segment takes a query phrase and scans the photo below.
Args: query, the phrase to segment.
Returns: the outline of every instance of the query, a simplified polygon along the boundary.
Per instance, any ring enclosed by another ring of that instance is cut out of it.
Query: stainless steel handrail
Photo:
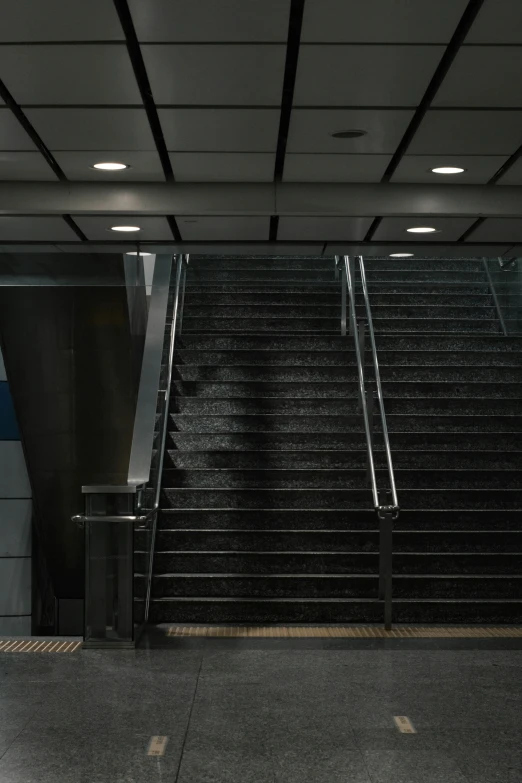
[[[350,333],[354,335],[354,339],[358,376],[359,390],[367,447],[367,452],[369,469],[374,507],[378,511],[380,503],[376,477],[375,466],[372,444],[373,439],[369,421],[365,383],[364,376],[364,357],[361,356],[361,348],[358,337],[358,331],[355,304],[354,284],[348,256],[344,256],[344,273],[346,277],[349,305]],[[346,325],[345,314],[342,321],[342,326],[346,335]]]
[[[396,488],[389,436],[387,425],[378,358],[372,317],[368,291],[363,256],[357,256],[360,268],[361,281],[366,313],[374,371],[374,376],[381,419],[382,432],[388,473],[393,510],[394,517],[398,516],[399,506]]]
[[[498,299],[495,287],[491,276],[487,259],[483,257],[483,263],[484,269],[486,273],[487,278],[489,287],[492,295],[497,313],[498,318],[500,323],[503,335],[507,337],[507,330],[505,322]]]
[[[182,300],[184,296],[184,291],[186,268],[188,261],[188,256],[177,255],[176,274],[174,289],[174,299],[169,340],[169,350],[167,364],[167,370],[165,388],[161,391],[164,395],[160,423],[159,421],[158,463],[155,478],[154,498],[152,509],[147,513],[147,517],[152,517],[152,524],[149,563],[145,604],[144,622],[148,621],[151,593],[153,563],[157,526],[157,516],[160,500],[165,447],[168,428],[169,405],[170,399],[175,344],[180,306],[180,294],[183,290]]]
[[[386,629],[392,629],[392,595],[393,521],[398,518],[399,510],[384,404],[378,359],[363,258],[358,257],[366,316],[371,345],[372,361],[377,392],[386,459],[388,470],[389,488],[380,492],[377,483],[373,445],[373,408],[374,400],[373,389],[366,387],[365,376],[365,352],[364,339],[366,326],[363,319],[358,325],[356,309],[355,284],[355,270],[349,257],[343,255],[342,291],[341,334],[346,337],[347,327],[347,297],[349,309],[349,331],[354,340],[358,377],[360,408],[362,412],[367,448],[367,464],[374,506],[379,522],[379,584],[378,595],[384,606],[384,624]]]

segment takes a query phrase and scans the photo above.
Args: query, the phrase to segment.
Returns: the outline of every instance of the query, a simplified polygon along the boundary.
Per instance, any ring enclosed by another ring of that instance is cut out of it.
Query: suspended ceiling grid
[[[473,186],[476,190],[522,187],[522,3],[518,0],[231,0],[67,0],[1,0],[0,11],[0,181],[23,184],[28,195],[34,183],[119,184],[146,200],[145,184],[160,183],[167,189],[187,184],[245,186],[284,188],[288,185],[392,185],[442,187],[441,178],[430,171],[439,164],[465,167],[462,175],[442,178],[444,187]],[[39,214],[22,206],[17,214],[0,214],[0,243],[5,250],[28,245],[90,251],[100,244],[127,247],[108,230],[117,218],[135,214],[141,243],[156,247],[257,246],[329,253],[339,249],[382,254],[407,245],[429,254],[518,255],[522,241],[522,217],[473,213],[425,215],[438,231],[427,244],[406,233],[406,228],[420,223],[418,215],[383,214],[367,205],[364,214],[342,214],[321,206],[315,214],[292,214],[292,206],[264,214],[226,214],[151,213],[148,204],[135,198],[143,208],[99,214],[93,208],[82,214]],[[123,172],[99,172],[91,167],[100,160],[118,160],[130,166]],[[331,134],[348,129],[365,130],[360,138],[338,139]]]

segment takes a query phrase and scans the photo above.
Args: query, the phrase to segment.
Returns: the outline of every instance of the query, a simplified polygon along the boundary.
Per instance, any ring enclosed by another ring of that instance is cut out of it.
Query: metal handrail
[[[384,626],[388,631],[392,626],[392,597],[393,521],[398,517],[399,509],[388,434],[374,331],[365,273],[363,258],[358,256],[368,329],[370,337],[374,379],[376,385],[388,472],[390,489],[379,493],[373,449],[373,389],[367,389],[365,382],[365,352],[364,341],[366,325],[363,320],[358,324],[356,310],[355,287],[355,271],[349,256],[343,256],[343,270],[341,328],[341,334],[345,337],[347,332],[346,293],[347,287],[349,308],[349,330],[354,339],[359,388],[360,406],[362,412],[367,446],[367,463],[374,506],[379,522],[379,584],[378,595],[384,606]],[[336,257],[336,266],[340,258]]]
[[[189,256],[177,255],[176,274],[174,289],[174,299],[169,340],[169,350],[167,364],[167,371],[165,387],[162,391],[163,401],[161,416],[159,424],[158,463],[155,479],[154,496],[152,509],[146,514],[147,518],[152,518],[152,524],[149,563],[145,604],[144,622],[148,622],[151,594],[153,563],[157,526],[157,513],[159,509],[165,447],[168,428],[168,420],[174,356],[178,319],[181,310],[180,305],[180,294],[182,290],[182,303],[184,298],[185,277]]]
[[[344,272],[346,276],[349,304],[350,330],[354,337],[356,358],[358,373],[359,391],[366,438],[368,462],[374,507],[378,511],[380,503],[376,477],[375,466],[372,444],[372,434],[369,421],[367,400],[364,376],[364,357],[361,356],[361,348],[358,337],[358,330],[355,306],[355,302],[354,285],[352,279],[352,270],[351,270],[348,256],[344,256],[344,261],[345,267]],[[342,325],[346,328],[346,323],[344,319]],[[347,318],[344,310],[343,319]]]
[[[372,317],[363,258],[362,256],[358,256],[363,294],[365,305],[374,371],[374,376],[381,419],[382,432],[387,465],[394,518],[397,518],[399,511],[399,506],[396,488],[389,436],[387,425],[378,358]]]
[[[505,322],[500,305],[498,299],[495,287],[491,276],[487,259],[483,257],[483,264],[484,268],[487,278],[489,287],[491,292],[503,335],[507,337],[507,331]]]

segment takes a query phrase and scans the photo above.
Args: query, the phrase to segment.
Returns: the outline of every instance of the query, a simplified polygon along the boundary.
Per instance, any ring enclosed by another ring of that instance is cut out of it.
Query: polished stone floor
[[[164,640],[158,636],[147,642],[142,650],[123,652],[85,651],[74,655],[0,654],[0,783],[264,783],[522,783],[522,641],[376,640]],[[169,737],[164,757],[146,755],[152,735]],[[394,724],[393,716],[408,716],[418,733],[401,735]]]

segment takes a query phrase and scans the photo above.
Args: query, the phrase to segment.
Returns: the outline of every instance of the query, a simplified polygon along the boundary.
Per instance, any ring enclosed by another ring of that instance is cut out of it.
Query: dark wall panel
[[[21,431],[35,504],[36,525],[56,596],[60,598],[75,598],[83,596],[83,533],[71,523],[71,516],[83,511],[82,484],[126,483],[137,391],[137,374],[143,342],[131,320],[123,257],[119,255],[73,256],[39,256],[0,257],[0,335],[6,368]],[[132,293],[133,308],[146,308],[145,289]]]

